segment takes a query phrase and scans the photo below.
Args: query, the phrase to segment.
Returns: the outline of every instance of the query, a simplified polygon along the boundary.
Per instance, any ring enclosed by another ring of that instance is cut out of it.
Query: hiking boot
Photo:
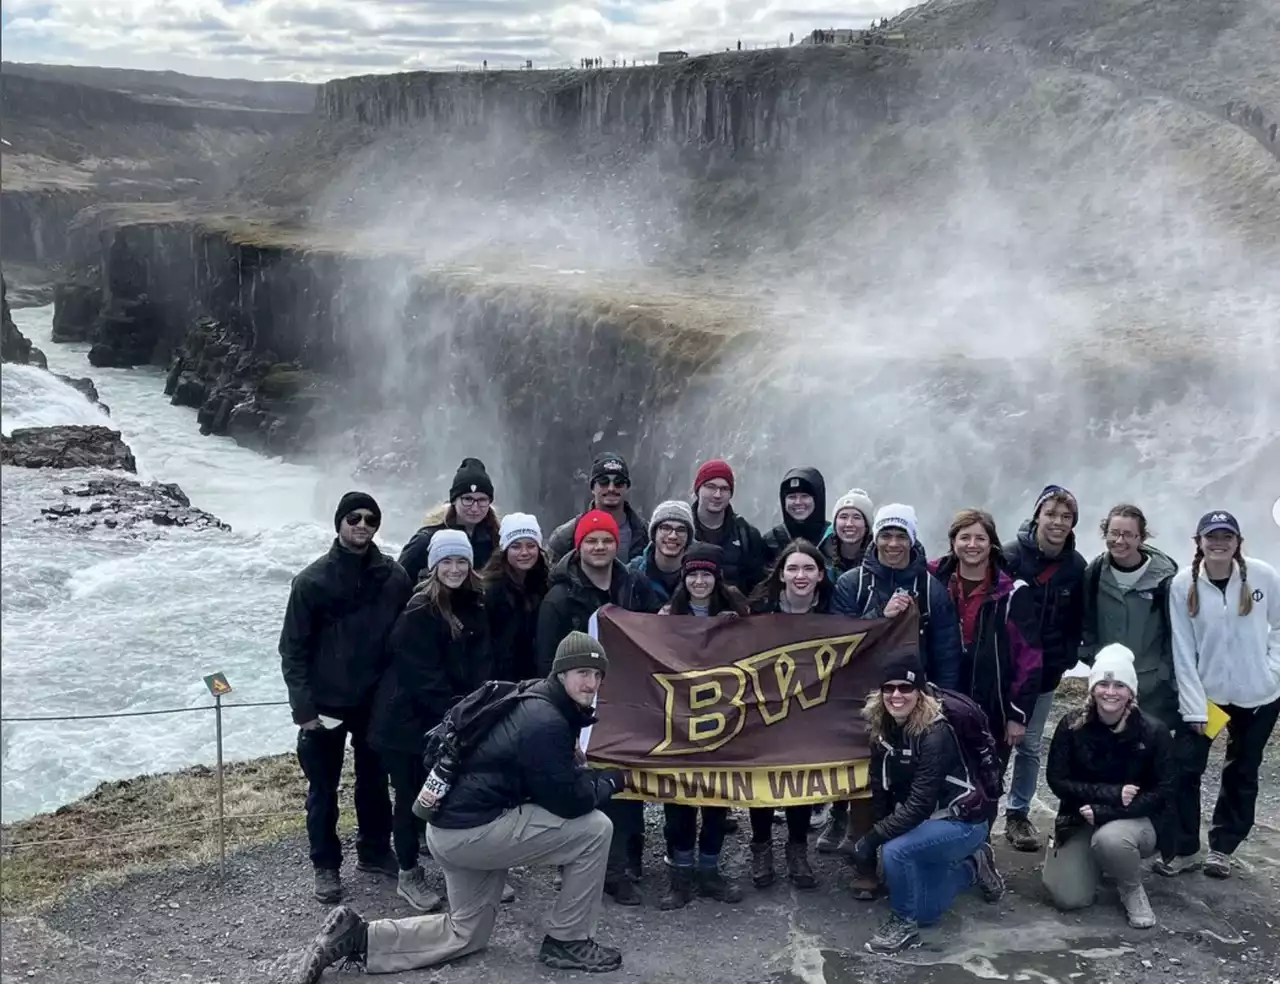
[[[626,873],[614,880],[606,880],[604,887],[604,893],[611,896],[617,905],[628,906],[640,906],[643,901],[634,881]]]
[[[341,961],[351,964],[364,964],[367,950],[367,925],[364,919],[348,906],[338,906],[330,912],[319,932],[304,952],[294,975],[293,984],[317,984],[325,969]]]
[[[871,953],[894,954],[919,944],[919,932],[916,922],[902,917],[894,913],[885,921],[865,946]]]
[[[1121,900],[1127,914],[1129,925],[1134,928],[1141,929],[1148,929],[1156,926],[1156,918],[1148,898],[1142,885],[1138,883],[1133,888],[1121,891]]]
[[[1169,860],[1159,859],[1152,866],[1152,871],[1166,877],[1174,877],[1183,873],[1199,870],[1204,864],[1204,856],[1200,851],[1192,855],[1182,856],[1176,856]]]
[[[609,972],[619,969],[623,963],[620,951],[600,945],[591,939],[570,941],[561,941],[545,935],[538,956],[538,961],[554,969],[595,973]]]
[[[880,881],[874,870],[867,872],[855,869],[855,873],[851,883],[851,892],[854,899],[862,901],[872,901],[878,896],[881,886]]]
[[[787,875],[793,886],[798,889],[814,889],[817,883],[809,858],[807,844],[795,843],[787,843],[785,855],[786,859]]]
[[[698,868],[696,872],[696,883],[697,893],[699,897],[729,904],[741,903],[743,896],[741,889],[735,881],[725,878],[717,868]]]
[[[433,912],[441,908],[441,897],[428,887],[423,869],[419,866],[412,869],[399,871],[396,894],[413,908],[424,913]]]
[[[1038,832],[1026,813],[1016,812],[1006,812],[1005,836],[1014,849],[1026,853],[1037,852],[1044,846]]]
[[[342,899],[342,889],[339,871],[335,869],[323,868],[316,868],[314,872],[314,895],[317,900],[325,904],[336,904]]]
[[[669,885],[660,902],[660,910],[669,911],[684,908],[695,898],[694,881],[694,871],[692,867],[684,866],[672,866],[669,870]]]
[[[753,884],[758,888],[764,888],[772,885],[775,879],[773,846],[771,841],[762,843],[751,842],[751,876]]]
[[[401,869],[393,851],[387,850],[380,854],[368,856],[358,859],[356,867],[359,871],[389,876],[398,878]]]
[[[515,901],[516,897],[516,892],[514,887],[509,882],[505,882],[500,900],[504,904],[508,904]]]
[[[810,829],[821,829],[828,825],[831,815],[831,805],[827,803],[815,804],[811,809],[810,818]]]
[[[1204,875],[1218,879],[1225,879],[1231,876],[1231,859],[1229,855],[1219,851],[1211,850],[1205,860],[1203,866]]]
[[[990,903],[998,902],[1004,895],[1006,890],[1005,882],[995,863],[994,853],[989,843],[982,843],[973,856],[976,869],[976,877],[977,883],[985,900]]]
[[[848,804],[843,802],[839,802],[832,805],[828,822],[815,842],[815,846],[819,853],[830,854],[838,852],[843,841],[848,839],[848,819],[849,815]]]

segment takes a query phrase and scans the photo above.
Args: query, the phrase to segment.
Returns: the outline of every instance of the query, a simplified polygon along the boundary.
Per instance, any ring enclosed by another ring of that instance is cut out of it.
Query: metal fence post
[[[225,881],[225,830],[223,756],[223,736],[221,695],[217,694],[215,698],[216,744],[216,770],[218,825],[219,875],[220,881]]]

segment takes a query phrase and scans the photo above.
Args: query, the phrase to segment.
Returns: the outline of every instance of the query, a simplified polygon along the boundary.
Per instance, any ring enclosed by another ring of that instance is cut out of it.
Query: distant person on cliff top
[[[603,605],[611,603],[630,611],[656,613],[660,607],[657,596],[644,577],[626,568],[619,560],[618,527],[612,516],[601,510],[590,510],[579,519],[574,530],[574,549],[555,565],[551,577],[551,585],[539,611],[537,638],[540,671],[549,672],[558,646],[569,633],[586,631],[592,615]],[[642,900],[636,885],[640,878],[644,844],[643,804],[637,801],[620,801],[609,805],[607,812],[615,827],[604,890],[620,905],[640,905]]]
[[[372,541],[383,518],[376,500],[365,492],[349,492],[341,498],[334,519],[337,535],[329,551],[294,577],[278,646],[294,722],[299,725],[297,755],[308,784],[306,820],[311,860],[315,869],[314,891],[317,899],[330,904],[341,899],[340,869],[343,851],[337,833],[339,786],[348,734],[354,751],[357,868],[396,877],[400,869],[390,850],[391,808],[384,767],[366,739],[371,705],[377,683],[387,664],[387,641],[412,589],[402,566],[381,553]]]
[[[649,530],[650,542],[641,555],[635,558],[627,565],[630,570],[646,579],[660,603],[665,604],[670,600],[681,579],[682,560],[693,539],[693,514],[689,504],[679,500],[669,500],[658,505],[651,516]]]
[[[476,568],[484,568],[499,539],[499,521],[492,507],[494,487],[483,462],[476,458],[463,458],[449,490],[449,501],[428,511],[423,520],[423,524],[401,551],[399,560],[414,585],[425,573],[431,537],[438,529],[447,528],[465,531],[472,545]]]
[[[390,663],[377,688],[373,703],[369,739],[380,756],[394,789],[393,839],[399,867],[397,894],[416,910],[429,912],[440,906],[440,898],[428,887],[419,860],[418,823],[411,806],[427,776],[422,754],[423,735],[442,721],[450,706],[489,679],[492,660],[489,627],[479,580],[471,565],[473,553],[469,539],[461,530],[440,529],[432,536],[426,575],[418,584],[414,594],[396,622],[389,641]]]
[[[516,866],[562,866],[563,880],[548,918],[537,960],[555,970],[604,973],[622,967],[620,952],[594,942],[613,824],[600,809],[624,783],[621,771],[586,769],[578,745],[580,730],[595,723],[593,700],[608,671],[608,656],[596,639],[573,632],[558,645],[548,678],[532,685],[531,692],[480,738],[442,800],[433,801],[436,813],[427,825],[426,842],[444,873],[451,911],[441,914],[367,921],[347,905],[334,908],[303,955],[294,975],[294,984],[317,984],[325,969],[344,960],[363,965],[369,974],[398,973],[439,964],[486,948],[492,935],[508,870]]]
[[[536,633],[539,608],[550,586],[550,566],[544,550],[540,525],[533,515],[518,512],[505,515],[500,524],[499,545],[480,575],[484,585],[486,610],[489,621],[493,659],[493,679],[517,682],[538,676]]]
[[[818,544],[820,550],[828,560],[829,575],[834,582],[847,571],[859,566],[872,540],[872,526],[875,510],[869,495],[861,489],[855,488],[841,496],[835,504],[831,526]]]
[[[1078,663],[1083,624],[1085,560],[1075,548],[1074,529],[1080,516],[1076,497],[1059,485],[1046,486],[1037,498],[1031,519],[1021,527],[1016,540],[1004,546],[1005,566],[1011,576],[1026,583],[1034,604],[1034,624],[1030,627],[1032,645],[1038,645],[1043,655],[1041,691],[1021,742],[1016,746],[1006,805],[1006,838],[1017,851],[1036,852],[1043,843],[1028,814],[1038,783],[1043,733],[1057,687],[1065,673]]]
[[[586,508],[602,511],[609,514],[618,528],[618,559],[624,564],[641,555],[649,542],[648,523],[628,502],[631,483],[628,466],[624,458],[616,452],[602,452],[594,458],[588,480],[590,497]],[[574,534],[582,514],[554,529],[548,541],[548,550],[552,563],[556,563],[574,548]]]
[[[784,548],[795,539],[801,538],[815,545],[821,542],[827,530],[825,480],[817,468],[801,467],[788,471],[779,486],[779,499],[782,521],[763,534],[767,563],[771,564]]]
[[[747,596],[765,577],[768,570],[768,558],[763,538],[757,529],[734,511],[731,504],[735,489],[735,475],[730,465],[721,458],[707,460],[699,465],[693,481],[695,540],[720,547],[723,552],[721,567],[723,580]]]

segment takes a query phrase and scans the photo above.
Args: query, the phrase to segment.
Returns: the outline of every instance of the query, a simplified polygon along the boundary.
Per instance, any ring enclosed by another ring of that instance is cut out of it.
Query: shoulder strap
[[[921,620],[922,633],[929,620],[931,613],[931,597],[932,593],[930,579],[931,575],[927,569],[918,576],[916,588],[917,598],[923,597],[923,604],[919,608]]]
[[[1087,593],[1086,597],[1089,604],[1096,610],[1096,604],[1098,596],[1102,569],[1104,561],[1102,558],[1098,558],[1090,565],[1087,588]]]

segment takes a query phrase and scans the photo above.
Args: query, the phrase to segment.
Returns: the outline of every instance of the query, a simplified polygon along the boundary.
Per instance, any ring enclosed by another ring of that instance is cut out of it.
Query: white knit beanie
[[[433,534],[429,543],[428,560],[428,569],[433,570],[441,560],[447,557],[463,557],[470,563],[474,563],[474,557],[471,542],[463,531],[446,528],[442,528]]]
[[[543,546],[542,533],[537,519],[532,514],[518,513],[509,513],[503,517],[500,524],[499,543],[499,550],[504,551],[517,540],[526,538],[534,540],[539,546]]]
[[[1118,643],[1112,643],[1101,648],[1096,656],[1089,674],[1088,682],[1090,694],[1097,684],[1106,680],[1111,680],[1126,685],[1136,699],[1138,695],[1138,681],[1134,662],[1135,658],[1133,652],[1127,647]]]
[[[876,513],[873,528],[873,536],[878,536],[883,529],[892,527],[902,529],[906,531],[913,546],[917,541],[917,523],[916,512],[912,506],[898,503],[893,503],[883,507]]]
[[[681,500],[667,500],[659,504],[654,510],[650,519],[649,526],[650,539],[656,539],[656,530],[658,525],[663,522],[680,522],[686,526],[692,539],[694,528],[694,517],[690,504]]]
[[[855,488],[848,491],[836,501],[832,514],[833,518],[843,509],[850,508],[855,508],[861,513],[864,523],[869,524],[875,515],[875,511],[872,501],[867,492],[859,488]]]

